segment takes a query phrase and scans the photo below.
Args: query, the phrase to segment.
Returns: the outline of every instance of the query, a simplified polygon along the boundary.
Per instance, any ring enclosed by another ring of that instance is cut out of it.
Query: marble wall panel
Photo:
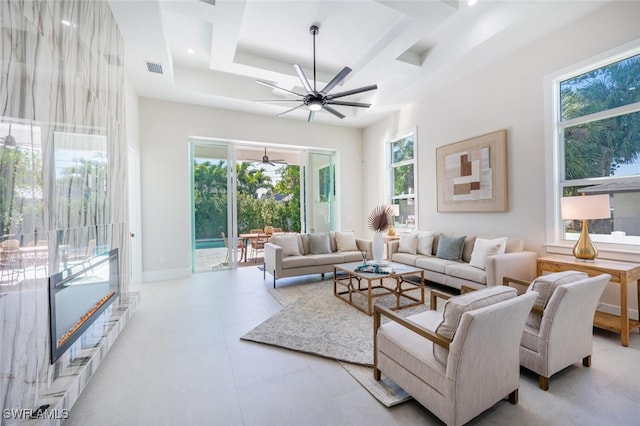
[[[79,345],[56,365],[49,363],[48,277],[81,258],[104,252],[117,247],[120,253],[120,293],[126,298],[129,273],[129,238],[123,84],[124,43],[106,1],[3,0],[0,4],[0,242],[6,245],[0,253],[0,409],[31,409],[53,388],[59,372],[73,364],[76,355],[87,343],[96,346],[90,335],[80,339]],[[18,420],[0,419],[0,424],[11,424]]]

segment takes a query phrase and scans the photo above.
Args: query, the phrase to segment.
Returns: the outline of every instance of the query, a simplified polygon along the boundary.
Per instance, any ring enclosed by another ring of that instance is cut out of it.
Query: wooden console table
[[[587,273],[591,277],[606,273],[611,275],[611,282],[616,283],[620,286],[620,304],[621,316],[596,311],[594,319],[594,326],[603,329],[621,334],[621,344],[625,347],[629,345],[629,334],[634,329],[640,327],[640,321],[629,318],[628,301],[628,284],[635,282],[639,309],[640,307],[640,264],[596,259],[594,262],[583,262],[567,256],[550,256],[537,259],[537,276],[541,276],[543,271],[550,272],[557,272],[569,270],[575,270]]]

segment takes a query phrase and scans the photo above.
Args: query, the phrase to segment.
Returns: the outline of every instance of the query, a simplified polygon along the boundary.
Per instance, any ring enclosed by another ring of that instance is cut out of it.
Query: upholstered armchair
[[[599,299],[611,276],[606,273],[590,279],[586,273],[574,271],[566,271],[542,276],[530,283],[506,277],[503,283],[507,285],[511,283],[528,286],[527,292],[535,292],[539,294],[533,309],[526,322],[521,340],[520,355],[521,365],[539,375],[539,387],[546,391],[549,387],[549,377],[581,359],[584,367],[590,367],[591,362],[593,335],[593,320]]]
[[[400,386],[436,416],[449,425],[460,425],[469,421],[507,396],[512,404],[517,404],[520,373],[519,356],[519,346],[525,321],[538,295],[532,292],[518,297],[516,290],[508,287],[495,286],[451,298],[446,302],[442,313],[432,310],[402,318],[391,310],[375,304],[374,315],[374,377],[379,381],[382,373]],[[381,325],[382,315],[392,320]]]

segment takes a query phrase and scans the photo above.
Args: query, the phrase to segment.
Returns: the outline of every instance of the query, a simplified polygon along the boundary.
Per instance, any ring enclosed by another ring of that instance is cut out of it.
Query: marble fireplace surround
[[[74,0],[13,0],[0,2],[0,55],[3,61],[0,82],[0,177],[0,240],[17,239],[21,247],[42,246],[45,260],[40,262],[21,260],[3,268],[0,288],[0,424],[60,424],[64,410],[70,408],[135,309],[140,296],[129,292],[129,238],[124,95],[124,44],[107,2]],[[95,253],[119,249],[119,296],[53,365],[50,361],[50,340],[48,298],[48,277],[64,269],[68,250],[85,247],[90,240],[97,241]],[[97,143],[108,159],[102,166],[103,172],[83,174],[96,179],[75,179],[65,171],[85,164],[74,159],[83,153],[96,152]],[[25,413],[47,403],[55,418],[25,420]],[[76,207],[81,197],[64,194],[83,194],[92,193],[93,204]],[[69,164],[57,167],[62,146]],[[16,144],[8,147],[5,142],[10,131]],[[17,410],[7,417],[4,410]]]

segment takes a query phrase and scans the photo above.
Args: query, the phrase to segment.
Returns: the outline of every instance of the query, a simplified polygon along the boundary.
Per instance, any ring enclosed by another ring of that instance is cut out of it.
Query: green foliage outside
[[[636,163],[640,158],[640,113],[636,112],[576,125],[565,129],[565,179],[569,180],[586,178],[614,176],[620,165]],[[561,113],[564,120],[580,117],[634,103],[640,101],[640,56],[635,56],[562,82],[561,87]]]
[[[281,179],[274,184],[264,170],[251,168],[251,163],[237,163],[236,168],[237,180],[238,232],[242,233],[257,228],[263,228],[269,225],[289,231],[300,231],[300,166],[282,166],[275,171]],[[220,238],[222,233],[227,233],[227,165],[225,161],[214,163],[208,162],[194,163],[195,240]],[[258,190],[266,191],[262,198],[258,198]]]

